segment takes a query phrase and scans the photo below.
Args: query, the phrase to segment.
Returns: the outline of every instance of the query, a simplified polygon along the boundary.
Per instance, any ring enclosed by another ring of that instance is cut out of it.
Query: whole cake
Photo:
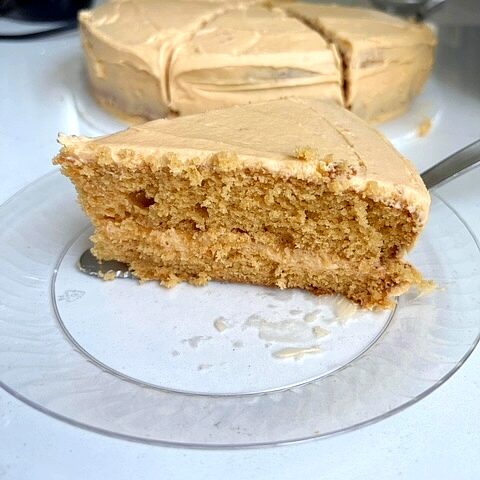
[[[344,105],[368,121],[381,121],[405,111],[414,96],[418,94],[432,69],[436,37],[427,25],[412,23],[374,10],[304,3],[270,2],[270,6],[260,0],[122,0],[103,4],[92,10],[82,11],[79,17],[90,82],[94,95],[102,105],[124,115],[149,119],[164,117],[170,112],[189,114],[241,104],[290,96],[320,98]]]
[[[421,274],[402,257],[414,244],[428,217],[430,196],[414,167],[376,130],[340,106],[314,99],[290,98],[246,105],[168,120],[156,120],[113,135],[95,139],[61,136],[62,150],[55,160],[76,186],[81,204],[95,226],[93,253],[101,260],[114,259],[128,263],[136,276],[143,280],[158,279],[167,287],[184,280],[201,285],[211,279],[307,289],[315,293],[340,293],[367,308],[392,306],[392,297],[422,282]]]

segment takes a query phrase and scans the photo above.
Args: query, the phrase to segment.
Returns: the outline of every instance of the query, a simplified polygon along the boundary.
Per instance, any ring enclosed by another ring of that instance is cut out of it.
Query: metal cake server
[[[429,189],[439,186],[456,177],[471,167],[480,162],[480,139],[458,151],[421,173],[421,177],[428,189]]]
[[[115,278],[136,278],[129,269],[128,264],[113,260],[100,262],[93,254],[90,249],[86,249],[80,257],[77,263],[77,266],[80,271],[88,275],[95,276],[103,278],[107,275],[112,275],[112,271]]]
[[[480,162],[480,140],[477,141],[460,150],[423,172],[421,176],[428,189],[438,186],[451,180],[469,168]],[[135,278],[133,274],[125,263],[114,261],[107,261],[99,262],[88,248],[81,256],[77,264],[80,271],[86,274],[99,277],[103,277],[106,275],[112,275],[116,278]]]

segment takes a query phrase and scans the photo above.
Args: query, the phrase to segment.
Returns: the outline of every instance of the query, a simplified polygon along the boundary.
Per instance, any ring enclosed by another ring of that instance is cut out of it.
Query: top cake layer
[[[313,182],[333,182],[338,191],[352,189],[380,202],[400,208],[406,208],[424,225],[428,215],[430,197],[421,179],[412,164],[395,150],[381,134],[354,115],[334,104],[313,99],[291,98],[242,106],[174,119],[153,121],[116,134],[96,139],[77,137],[61,137],[61,143],[67,147],[66,155],[73,155],[82,162],[96,161],[100,152],[106,152],[100,156],[102,162],[120,162],[133,166],[147,162],[153,170],[167,165],[172,169],[190,166],[196,171],[203,165],[212,165],[216,168],[232,169],[257,168],[287,177],[293,177]]]

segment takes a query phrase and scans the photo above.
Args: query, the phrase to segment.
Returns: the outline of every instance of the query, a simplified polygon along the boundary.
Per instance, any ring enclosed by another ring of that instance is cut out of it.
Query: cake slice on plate
[[[411,285],[422,282],[421,274],[402,257],[414,244],[428,217],[430,198],[428,192],[411,163],[399,154],[381,134],[351,113],[334,104],[312,99],[291,98],[247,105],[169,120],[157,120],[116,134],[95,139],[61,135],[62,150],[55,160],[76,186],[81,204],[95,226],[93,253],[100,259],[114,259],[128,263],[137,277],[143,280],[157,279],[169,287],[181,281],[203,284],[211,279],[307,289],[315,293],[340,293],[367,308],[392,306],[392,296],[405,292]]]

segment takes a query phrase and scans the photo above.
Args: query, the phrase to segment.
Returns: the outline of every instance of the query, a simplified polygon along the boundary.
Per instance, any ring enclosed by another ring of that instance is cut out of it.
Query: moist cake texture
[[[89,78],[93,93],[101,105],[128,116],[147,119],[163,118],[169,113],[190,114],[242,104],[289,96],[318,98],[344,105],[363,118],[373,122],[381,121],[402,113],[422,88],[432,68],[436,39],[430,28],[425,25],[412,23],[374,10],[304,3],[251,0],[123,0],[107,3],[80,13],[79,19]]]
[[[382,135],[349,112],[334,104],[312,99],[291,98],[236,107],[168,120],[158,120],[112,135],[95,139],[61,136],[62,150],[55,160],[75,185],[82,206],[95,226],[93,253],[101,260],[115,259],[128,263],[139,279],[158,280],[170,287],[183,280],[200,285],[212,279],[277,286],[281,288],[299,287],[317,293],[339,293],[367,308],[386,308],[392,306],[392,296],[403,293],[411,286],[422,282],[421,274],[402,257],[413,246],[427,219],[430,200],[428,192],[414,168]]]

